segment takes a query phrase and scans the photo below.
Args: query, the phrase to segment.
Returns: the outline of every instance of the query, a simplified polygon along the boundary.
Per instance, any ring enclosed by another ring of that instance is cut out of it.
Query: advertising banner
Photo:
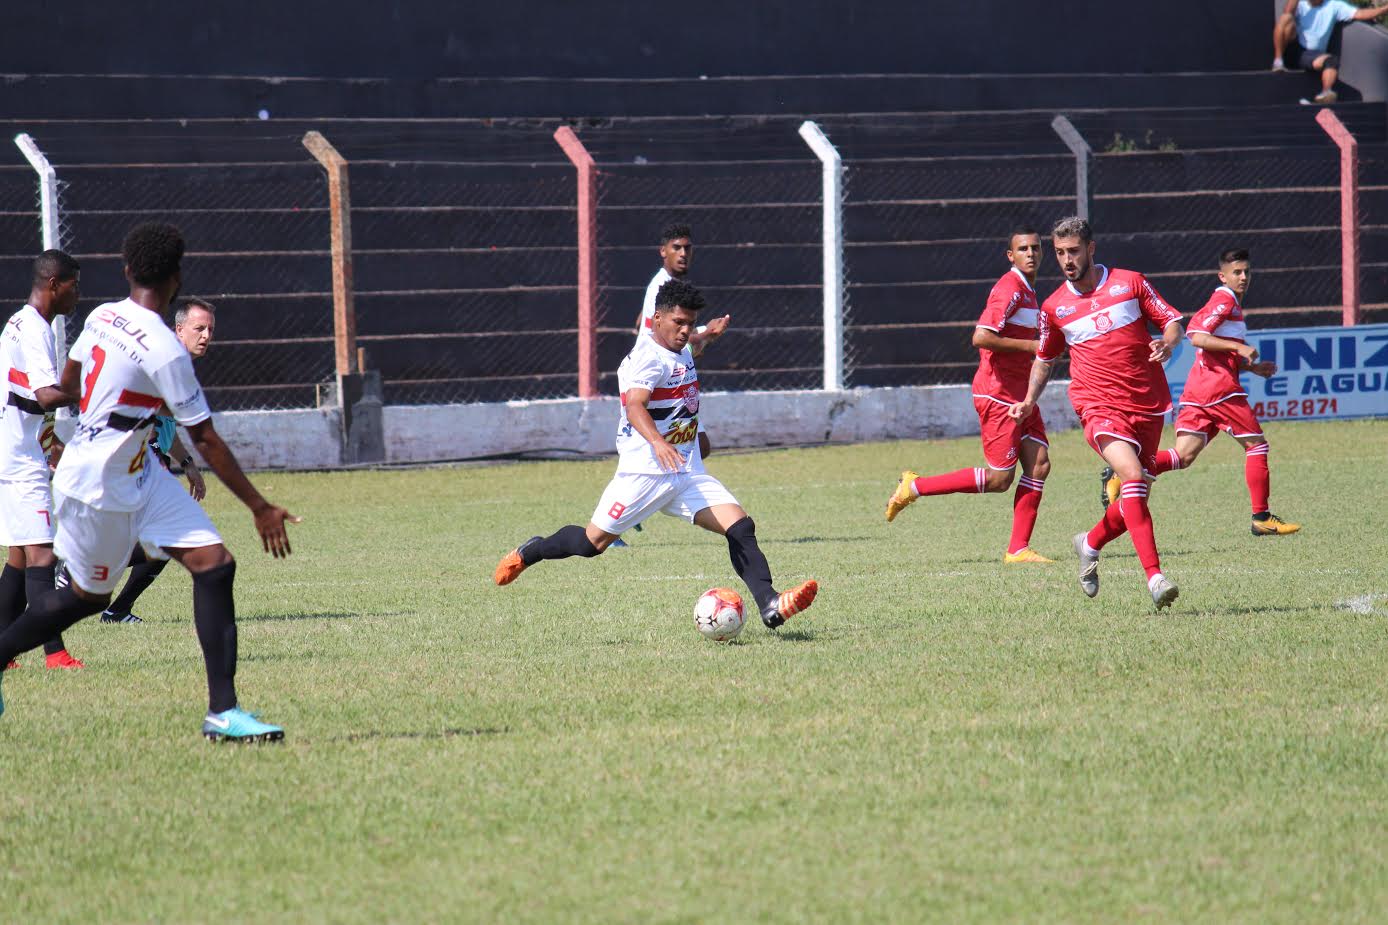
[[[1277,363],[1279,372],[1267,379],[1246,372],[1240,377],[1255,415],[1262,420],[1346,418],[1388,416],[1388,324],[1346,327],[1334,326],[1249,331],[1247,340],[1259,351],[1260,359]],[[1187,338],[1182,341],[1165,367],[1173,396],[1178,402],[1197,351]]]

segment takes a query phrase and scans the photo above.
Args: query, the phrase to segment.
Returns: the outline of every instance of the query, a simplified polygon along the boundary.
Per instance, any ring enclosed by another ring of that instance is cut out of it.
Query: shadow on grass
[[[349,742],[403,740],[420,740],[443,739],[458,737],[479,737],[509,734],[511,730],[507,727],[487,727],[471,728],[458,727],[435,730],[398,731],[370,730],[329,738],[324,741]]]
[[[311,620],[323,620],[346,619],[364,616],[398,616],[402,612],[374,612],[369,614],[361,613],[331,612],[317,612],[313,613],[263,614],[246,615],[237,617],[237,622],[277,622]]]
[[[794,629],[782,632],[776,632],[771,634],[776,640],[784,642],[811,642],[817,640],[817,634],[815,631],[806,629]]]
[[[1301,613],[1319,609],[1318,605],[1309,604],[1300,606],[1277,605],[1217,607],[1196,610],[1189,612],[1196,615],[1209,616],[1237,616],[1282,613]]]

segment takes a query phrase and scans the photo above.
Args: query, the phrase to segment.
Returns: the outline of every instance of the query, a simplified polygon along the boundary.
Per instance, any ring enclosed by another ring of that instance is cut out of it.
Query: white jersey
[[[644,297],[642,310],[641,329],[638,335],[638,341],[642,335],[650,336],[652,328],[656,297],[660,288],[674,277],[662,266],[649,283]]]
[[[27,305],[11,316],[0,337],[0,361],[7,373],[8,388],[7,403],[0,410],[0,481],[27,481],[37,478],[48,479],[48,467],[39,440],[45,413],[34,398],[38,389],[57,386],[58,381],[55,338],[50,325],[33,306]]]
[[[53,482],[57,491],[101,511],[135,511],[144,507],[150,483],[147,444],[153,433],[154,415],[165,404],[178,424],[187,427],[209,419],[210,410],[193,370],[190,356],[175,335],[155,313],[127,299],[118,303],[105,303],[92,312],[68,359],[82,363],[82,390],[77,427],[64,452]]]
[[[688,348],[676,353],[662,347],[651,337],[640,337],[619,367],[618,380],[622,401],[622,412],[617,431],[616,447],[619,454],[618,473],[668,474],[661,467],[650,444],[630,423],[626,412],[627,392],[634,388],[649,390],[651,394],[647,407],[658,431],[685,458],[684,473],[700,473],[705,472],[697,440],[699,399],[698,379],[692,355]]]

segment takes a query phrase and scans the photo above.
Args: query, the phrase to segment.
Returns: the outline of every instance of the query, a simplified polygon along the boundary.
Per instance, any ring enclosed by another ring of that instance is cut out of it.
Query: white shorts
[[[26,481],[0,481],[0,542],[9,547],[51,544],[54,540],[55,507],[49,478],[45,473]]]
[[[704,473],[655,475],[618,472],[605,490],[591,519],[593,524],[608,533],[620,534],[658,512],[692,521],[700,511],[713,506],[739,503],[714,476]]]
[[[205,512],[172,475],[160,468],[153,472],[149,500],[143,508],[135,511],[104,511],[65,496],[61,501],[54,551],[64,562],[74,584],[85,592],[110,594],[119,582],[137,542],[151,559],[168,559],[162,548],[197,548],[221,544],[222,540]]]

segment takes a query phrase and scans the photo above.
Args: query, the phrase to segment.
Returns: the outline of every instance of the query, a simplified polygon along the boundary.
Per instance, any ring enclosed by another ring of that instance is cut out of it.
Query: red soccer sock
[[[1246,449],[1245,473],[1253,514],[1259,514],[1269,511],[1270,477],[1268,458],[1269,444],[1264,442]]]
[[[1180,458],[1176,450],[1172,448],[1157,452],[1151,474],[1155,476],[1174,470],[1182,468]]]
[[[940,475],[919,477],[912,483],[918,496],[928,496],[955,493],[982,493],[985,487],[987,472],[981,468],[967,468]]]
[[[1087,535],[1086,541],[1091,548],[1097,551],[1127,531],[1127,526],[1124,521],[1119,501],[1115,500],[1108,506],[1103,517]]]
[[[1149,579],[1161,571],[1154,533],[1153,523],[1147,501],[1148,485],[1144,479],[1123,482],[1118,503],[1139,559]]]
[[[1014,510],[1012,532],[1008,548],[1008,554],[1014,554],[1027,547],[1034,527],[1044,488],[1044,481],[1022,476],[1014,494]]]

